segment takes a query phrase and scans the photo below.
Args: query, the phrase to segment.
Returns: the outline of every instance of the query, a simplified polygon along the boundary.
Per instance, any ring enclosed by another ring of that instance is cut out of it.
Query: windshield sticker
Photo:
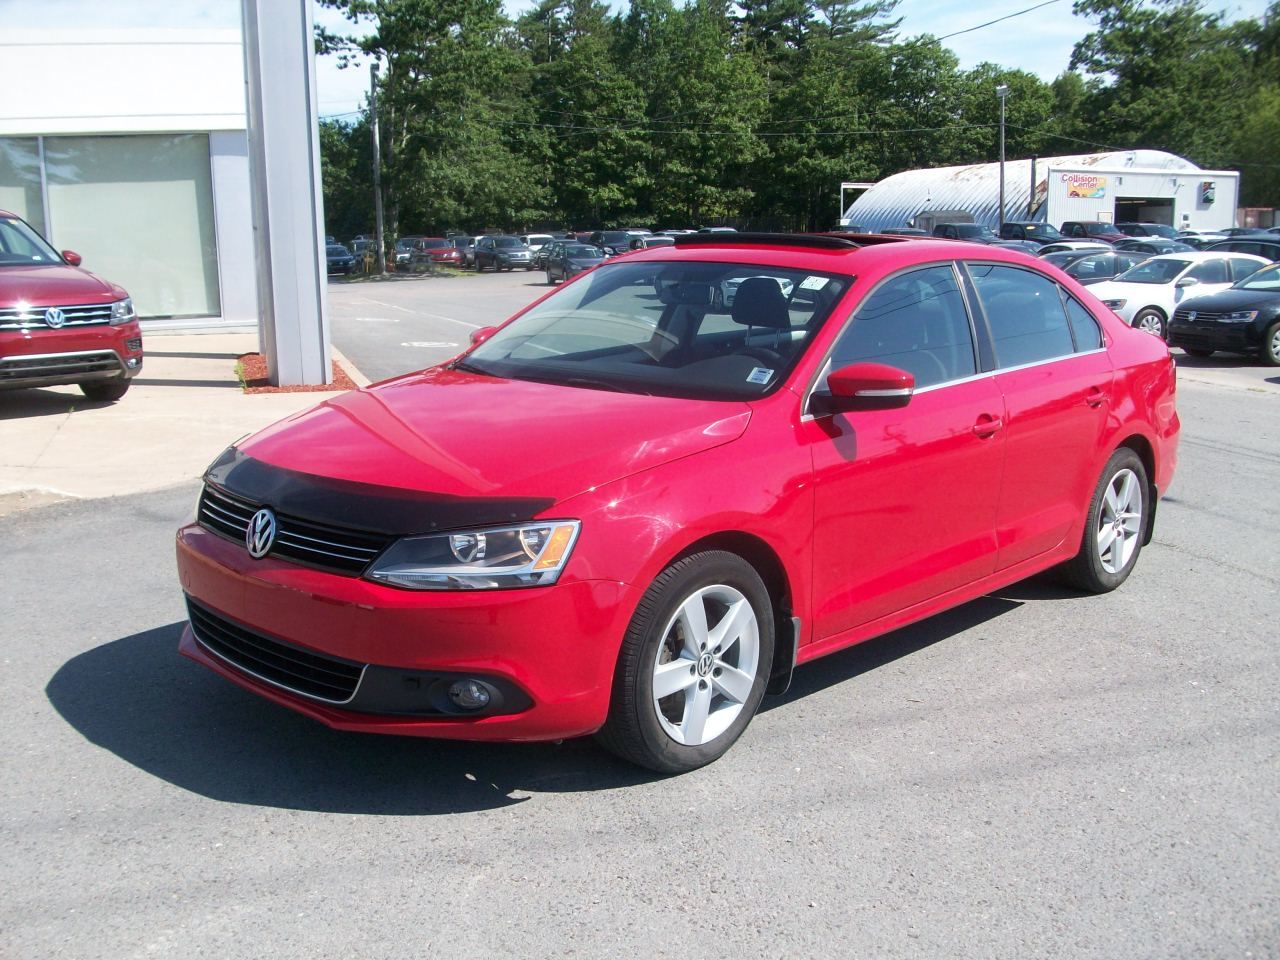
[[[755,367],[747,377],[747,382],[758,384],[767,384],[773,375],[774,371],[768,368]]]
[[[821,290],[828,284],[829,278],[818,276],[810,276],[800,283],[800,289],[811,290]]]

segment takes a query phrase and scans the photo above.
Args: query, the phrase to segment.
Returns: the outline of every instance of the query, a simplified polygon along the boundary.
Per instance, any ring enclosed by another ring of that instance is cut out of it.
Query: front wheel
[[[1116,589],[1130,575],[1140,553],[1149,509],[1149,489],[1146,469],[1134,450],[1124,447],[1113,453],[1102,473],[1089,506],[1089,511],[1079,552],[1061,568],[1067,580],[1075,586],[1092,593],[1103,593]]]
[[[102,380],[83,382],[78,385],[88,400],[100,402],[113,402],[122,398],[130,388],[131,381],[126,379],[117,379],[113,380]]]
[[[1261,356],[1264,363],[1269,366],[1280,366],[1280,321],[1273,324],[1265,331]]]
[[[555,281],[549,268],[546,272],[546,281],[547,285],[554,285]]]
[[[759,706],[770,673],[774,648],[774,624],[770,594],[755,569],[736,554],[709,550],[681,559],[662,572],[643,596],[624,638],[614,681],[609,717],[597,737],[608,750],[634,763],[662,773],[682,773],[708,764],[722,756],[742,734]]]
[[[1149,308],[1139,312],[1135,317],[1132,325],[1136,328],[1165,340],[1166,334],[1164,316],[1157,310]]]

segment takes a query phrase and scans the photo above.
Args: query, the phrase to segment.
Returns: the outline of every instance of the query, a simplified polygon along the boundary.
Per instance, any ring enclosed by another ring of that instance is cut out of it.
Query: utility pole
[[[383,200],[381,190],[380,169],[381,163],[377,100],[378,64],[371,64],[370,112],[373,154],[373,179],[376,226],[375,232],[376,252],[376,270],[379,275],[385,273],[385,255]]]
[[[1009,87],[1005,84],[999,84],[996,88],[996,93],[1000,100],[999,145],[999,199],[998,230],[1003,227],[1005,220],[1005,105]]]

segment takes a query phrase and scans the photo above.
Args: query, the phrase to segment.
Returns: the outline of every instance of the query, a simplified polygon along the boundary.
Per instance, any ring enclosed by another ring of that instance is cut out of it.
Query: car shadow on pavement
[[[61,716],[87,740],[154,776],[199,795],[226,802],[325,812],[380,815],[440,815],[498,808],[526,801],[532,793],[589,791],[620,788],[656,780],[659,776],[618,760],[587,739],[554,744],[485,744],[335,731],[238,688],[177,654],[183,623],[173,623],[98,646],[67,661],[46,684],[46,696]]]
[[[1023,605],[1023,601],[1005,596],[988,595],[922,621],[869,640],[796,668],[789,690],[783,696],[766,697],[761,706],[761,712],[780,707],[877,669],[1017,609]]]
[[[113,401],[92,401],[74,388],[75,392],[61,392],[54,390],[34,388],[14,391],[0,391],[0,420],[49,416],[64,416],[77,410],[96,409],[111,406]]]

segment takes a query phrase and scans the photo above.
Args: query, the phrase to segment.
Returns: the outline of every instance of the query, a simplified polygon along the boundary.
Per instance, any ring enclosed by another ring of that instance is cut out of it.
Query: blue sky
[[[200,26],[238,29],[240,21],[240,0],[90,0],[0,0],[0,22],[19,23],[26,27],[183,27]],[[986,61],[1031,72],[1049,81],[1066,68],[1073,44],[1088,32],[1090,23],[1071,15],[1071,0],[1055,0],[1041,9],[945,41],[966,69]],[[901,17],[900,36],[927,33],[942,37],[1035,5],[1036,0],[989,0],[981,4],[968,0],[900,0],[896,13]],[[368,87],[368,70],[339,70],[334,57],[321,57],[317,65],[318,99],[322,117],[358,111]],[[1262,16],[1267,0],[1209,1],[1207,7],[1224,10],[1230,18]],[[317,21],[340,29],[346,22],[332,10],[317,7]],[[505,0],[510,13],[532,7],[532,0]],[[625,6],[624,0],[610,0],[615,9]]]

